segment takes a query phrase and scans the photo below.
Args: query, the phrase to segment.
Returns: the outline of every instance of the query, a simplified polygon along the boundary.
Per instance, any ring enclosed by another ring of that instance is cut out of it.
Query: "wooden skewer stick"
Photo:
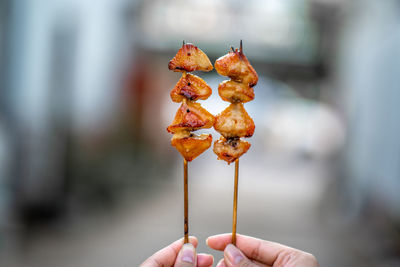
[[[236,245],[236,239],[237,219],[237,211],[238,191],[238,180],[239,162],[239,158],[235,160],[235,171],[234,190],[234,194],[233,209],[233,213],[232,232],[232,244],[235,245]],[[243,49],[242,40],[240,40],[240,45],[239,52],[242,53],[243,53]]]
[[[188,219],[188,163],[186,159],[184,159],[184,243],[189,243],[189,238],[188,234],[189,230]]]
[[[234,190],[233,211],[232,226],[232,244],[235,245],[236,245],[236,238],[237,220],[237,210],[238,192],[238,177],[239,163],[239,159],[236,159],[235,162],[235,171]]]

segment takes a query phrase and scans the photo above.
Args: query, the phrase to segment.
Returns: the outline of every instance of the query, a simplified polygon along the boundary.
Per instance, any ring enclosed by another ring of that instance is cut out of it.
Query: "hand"
[[[186,244],[183,244],[183,239],[178,240],[166,247],[160,250],[153,255],[140,265],[140,267],[173,267],[171,266],[180,267],[208,267],[212,266],[213,262],[213,256],[208,254],[196,254],[195,247],[197,247],[198,242],[196,237],[190,237],[189,239],[190,243]]]
[[[222,234],[209,237],[206,242],[209,247],[216,250],[224,251],[224,258],[217,265],[217,267],[240,267],[263,266],[278,266],[287,267],[291,266],[304,267],[319,267],[318,263],[315,257],[311,254],[273,242],[266,241],[243,235],[237,235],[236,247],[231,244],[231,234]]]

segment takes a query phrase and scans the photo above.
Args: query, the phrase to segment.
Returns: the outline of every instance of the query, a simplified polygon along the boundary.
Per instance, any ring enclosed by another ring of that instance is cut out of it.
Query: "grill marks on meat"
[[[184,74],[172,90],[170,94],[172,101],[177,102],[182,102],[185,98],[192,101],[201,100],[205,100],[211,95],[212,91],[211,87],[202,79],[196,75],[188,74]]]
[[[242,155],[247,152],[250,147],[251,146],[249,142],[239,139],[233,140],[235,139],[227,139],[222,136],[221,136],[219,140],[215,141],[213,149],[214,153],[218,155],[219,159],[225,160],[226,162],[231,163],[233,162]]]
[[[214,116],[205,109],[198,103],[188,101],[183,102],[178,110],[172,123],[166,130],[171,133],[175,133],[181,131],[193,131],[198,130],[204,128],[211,128],[213,125],[215,120]]]

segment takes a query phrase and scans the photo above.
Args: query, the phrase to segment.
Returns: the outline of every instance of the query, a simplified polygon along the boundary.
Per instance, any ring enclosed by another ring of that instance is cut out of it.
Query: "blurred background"
[[[255,100],[244,105],[256,123],[256,132],[250,140],[252,147],[241,159],[239,182],[238,232],[282,243],[313,253],[322,266],[400,266],[400,65],[400,0],[281,0],[217,1],[205,0],[183,1],[98,0],[94,1],[64,0],[1,0],[0,5],[0,266],[60,267],[75,266],[137,266],[156,251],[183,235],[183,207],[182,158],[170,144],[171,135],[165,132],[179,106],[170,100],[169,93],[181,75],[170,71],[166,66],[184,41],[193,43],[206,52],[212,62],[243,40],[245,53],[259,75]],[[212,253],[218,261],[223,254],[208,249],[204,241],[210,235],[231,231],[231,224],[234,166],[221,162],[210,149],[189,164],[190,233],[200,238],[199,251]],[[217,94],[218,83],[227,79],[213,72],[198,74],[214,89],[213,96],[200,104],[216,115],[228,105]],[[220,134],[207,130],[217,140]]]

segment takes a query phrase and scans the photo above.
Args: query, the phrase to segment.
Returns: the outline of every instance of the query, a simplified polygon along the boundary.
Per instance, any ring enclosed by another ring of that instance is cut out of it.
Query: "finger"
[[[261,267],[271,267],[273,266],[263,264],[259,262],[252,260],[252,261],[256,266]]]
[[[231,244],[228,244],[225,249],[224,252],[224,256],[225,264],[229,267],[257,267],[257,265],[246,257],[238,248]]]
[[[197,265],[197,257],[196,253],[195,248],[191,243],[187,243],[182,246],[182,248],[178,254],[174,267],[196,267]]]
[[[153,267],[168,266],[172,266],[175,262],[177,255],[182,247],[183,243],[183,238],[181,238],[168,246],[160,250],[153,255],[144,262],[142,264],[140,267]],[[195,247],[197,247],[198,241],[196,237],[192,236],[188,238],[190,242]]]
[[[268,265],[272,265],[281,253],[289,251],[293,251],[294,249],[274,242],[266,241],[251,237],[237,234],[236,246],[249,258]],[[207,244],[210,248],[218,250],[224,250],[227,245],[231,243],[231,234],[229,233],[209,237],[206,241]]]
[[[255,260],[250,260],[256,265],[254,266],[263,267],[273,267],[271,265],[267,265],[259,262]]]
[[[221,259],[216,266],[217,267],[227,267],[224,260],[225,259]]]
[[[225,263],[224,259],[222,259],[217,263],[216,267],[227,267],[227,265]],[[273,267],[269,265],[265,265],[256,261],[252,261],[254,260],[251,261],[257,266],[262,267]]]
[[[213,265],[214,259],[212,255],[208,254],[198,254],[197,257],[197,267],[209,267]]]

